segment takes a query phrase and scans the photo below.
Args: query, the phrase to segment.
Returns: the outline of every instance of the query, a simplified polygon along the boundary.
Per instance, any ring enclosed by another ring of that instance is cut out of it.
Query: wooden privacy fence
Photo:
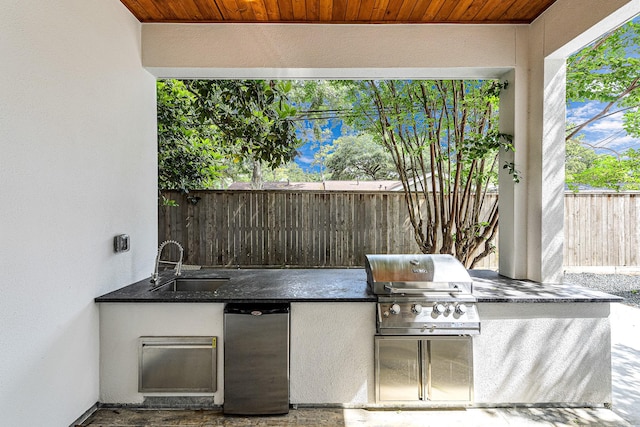
[[[564,266],[623,266],[627,267],[640,266],[640,193],[634,192],[626,193],[578,193],[565,195]]]
[[[208,266],[282,266],[337,267],[362,266],[366,253],[417,253],[417,246],[407,216],[402,192],[375,192],[369,193],[339,192],[231,191],[195,191],[187,195],[174,192],[164,192],[163,196],[177,201],[178,207],[162,206],[159,211],[159,241],[173,239],[182,243],[185,249],[185,263]],[[640,266],[640,193],[567,193],[565,197],[565,231],[564,266]],[[476,268],[497,268],[497,252],[484,259]]]
[[[283,266],[338,267],[363,266],[365,253],[417,253],[418,249],[408,218],[403,194],[398,192],[300,192],[278,191],[195,191],[185,195],[175,192],[163,192],[164,197],[177,201],[178,207],[162,206],[159,211],[159,241],[173,239],[182,243],[185,250],[185,263],[210,266]],[[498,264],[493,254],[486,261],[485,267],[491,263]]]

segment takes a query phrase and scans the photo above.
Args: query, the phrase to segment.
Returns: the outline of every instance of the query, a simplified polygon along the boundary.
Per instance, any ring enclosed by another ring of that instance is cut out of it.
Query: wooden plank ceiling
[[[211,23],[338,23],[469,23],[473,24],[492,23],[530,23],[557,0],[120,0],[140,22]]]

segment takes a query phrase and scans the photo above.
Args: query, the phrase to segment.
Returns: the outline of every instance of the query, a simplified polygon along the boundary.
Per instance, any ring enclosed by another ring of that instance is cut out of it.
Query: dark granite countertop
[[[363,269],[204,269],[193,271],[183,271],[182,277],[211,277],[230,278],[229,282],[225,283],[216,291],[189,291],[173,292],[153,291],[149,277],[133,284],[96,298],[95,301],[100,303],[111,302],[376,302],[376,297],[367,291],[366,275]]]
[[[534,282],[527,280],[519,280],[508,278],[490,270],[469,270],[474,282],[473,289],[478,302],[485,302],[498,303],[502,302],[513,303],[543,303],[600,302],[622,302],[623,298],[613,295],[566,283],[555,284]]]
[[[195,271],[184,271],[182,277],[208,277],[229,278],[230,280],[215,291],[187,291],[175,292],[153,291],[149,277],[132,284],[94,299],[98,303],[119,302],[376,302],[376,297],[367,290],[365,269],[204,269]],[[566,283],[560,284],[537,283],[532,281],[510,279],[490,270],[470,270],[474,285],[474,293],[479,303],[555,303],[578,302],[620,302],[624,300],[620,297]]]

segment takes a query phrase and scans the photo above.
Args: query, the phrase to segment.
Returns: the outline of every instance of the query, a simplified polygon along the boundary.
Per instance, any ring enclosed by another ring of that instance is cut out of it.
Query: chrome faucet
[[[155,267],[154,272],[151,278],[151,283],[157,283],[159,279],[159,267],[161,263],[165,264],[174,265],[176,266],[175,270],[175,276],[181,275],[181,271],[183,258],[183,248],[177,241],[173,240],[168,240],[161,243],[158,249],[157,255],[155,263]],[[165,246],[169,244],[173,244],[177,246],[179,250],[179,259],[177,262],[167,261],[162,261],[161,258],[162,252]]]

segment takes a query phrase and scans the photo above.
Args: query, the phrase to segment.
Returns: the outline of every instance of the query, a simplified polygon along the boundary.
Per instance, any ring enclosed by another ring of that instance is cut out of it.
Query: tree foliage
[[[593,166],[594,162],[598,156],[593,149],[584,146],[577,140],[570,140],[566,142],[565,169],[565,179],[568,186],[572,190],[577,191],[582,183],[580,180],[584,172]]]
[[[628,134],[640,137],[640,72],[640,22],[632,21],[601,38],[570,57],[567,62],[567,102],[600,101],[603,107],[595,114],[581,123],[577,123],[567,130],[566,140],[572,139],[588,125],[617,112],[623,112],[623,126]]]
[[[306,172],[294,161],[291,162],[269,170],[265,175],[269,180],[274,181],[310,182],[317,182],[322,180],[320,173]]]
[[[298,80],[293,82],[291,93],[289,98],[298,111],[296,118],[297,126],[305,141],[315,141],[319,147],[333,136],[332,130],[336,127],[342,125],[342,116],[351,112],[351,105],[347,96],[346,88],[327,80]]]
[[[183,190],[209,188],[215,180],[222,177],[229,164],[243,164],[250,161],[256,174],[262,164],[272,167],[283,165],[294,158],[299,141],[295,132],[295,126],[291,119],[297,110],[288,103],[287,95],[291,88],[291,83],[259,80],[167,80],[158,82],[159,183],[160,189],[179,189]]]
[[[347,119],[354,127],[367,131],[390,152],[404,189],[406,205],[416,242],[423,253],[451,253],[468,268],[494,250],[493,240],[497,231],[498,217],[497,199],[488,205],[486,195],[495,185],[498,171],[497,158],[500,149],[513,149],[510,136],[501,134],[497,130],[497,107],[502,84],[492,81],[378,81],[344,82],[340,84],[349,86],[355,114]]]
[[[160,189],[175,189],[185,191],[196,188],[210,188],[222,174],[225,167],[222,163],[222,159],[215,135],[215,129],[211,126],[202,126],[196,117],[195,106],[195,96],[188,90],[183,82],[176,80],[162,80],[157,82],[158,155],[158,184]]]
[[[296,112],[295,108],[288,103],[287,94],[291,87],[290,81],[239,80],[193,80],[187,82],[188,89],[194,94],[197,115],[201,123],[215,126],[223,146],[238,159],[249,158],[256,161],[265,162],[268,166],[276,167],[293,159],[299,142],[295,134],[295,127],[290,119]]]
[[[638,176],[640,172],[637,151],[631,149],[621,152],[605,145],[587,143],[581,133],[589,125],[616,114],[623,113],[622,122],[624,130],[629,135],[640,138],[640,20],[636,19],[611,32],[573,55],[567,60],[567,102],[585,102],[596,101],[601,109],[581,123],[568,125],[567,133],[566,180],[570,189],[577,191],[580,186],[613,189],[618,191],[639,189]],[[598,154],[593,149],[608,152]]]
[[[600,189],[605,188],[617,191],[640,190],[640,150],[628,149],[622,156],[618,157],[608,154],[595,155],[586,167],[573,173],[571,177],[571,181],[568,180],[570,188],[576,190],[578,185],[581,184]]]
[[[377,180],[396,179],[398,175],[395,168],[391,155],[383,146],[375,142],[370,134],[361,134],[359,135],[343,136],[335,140],[332,144],[324,146],[318,153],[318,157],[324,157],[323,162],[330,174],[330,179],[337,180]]]

